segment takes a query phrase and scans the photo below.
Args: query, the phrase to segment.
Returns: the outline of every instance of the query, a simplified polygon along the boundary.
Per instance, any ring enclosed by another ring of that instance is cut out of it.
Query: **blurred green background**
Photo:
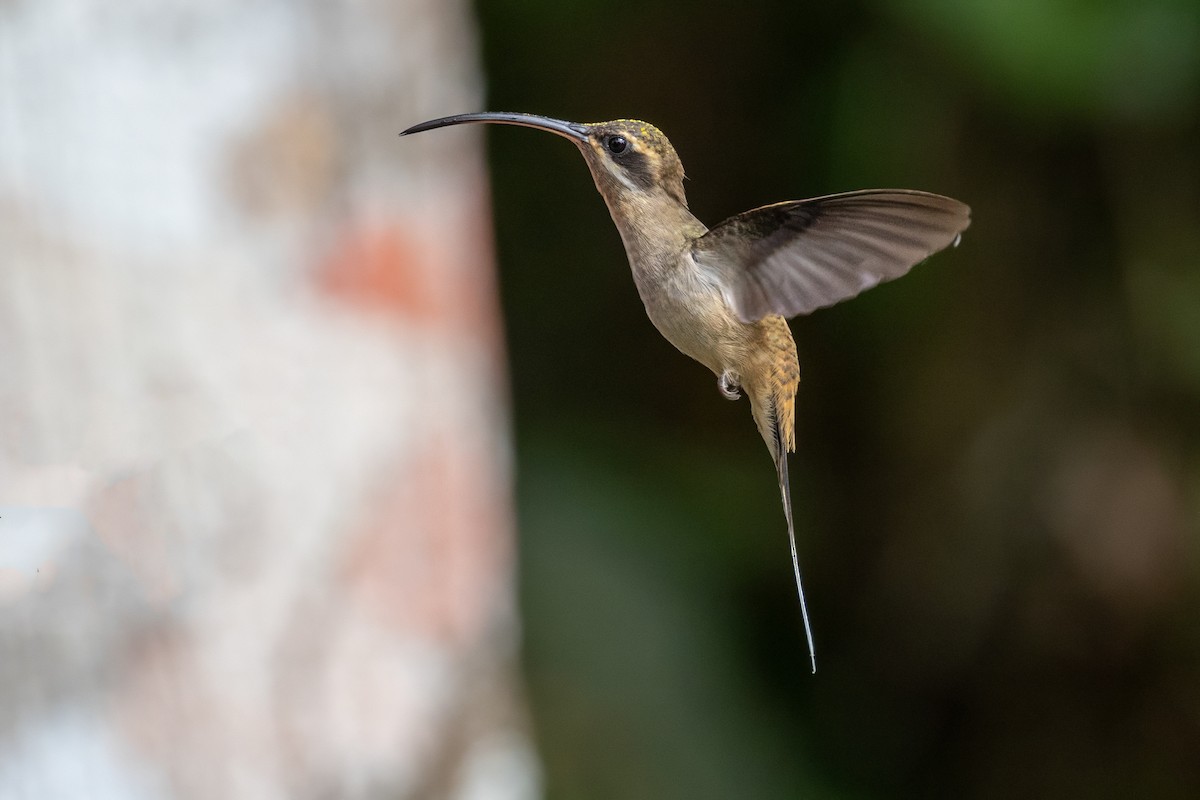
[[[904,186],[949,194],[971,204],[974,222],[960,247],[851,302],[792,322],[804,371],[791,476],[820,671],[810,676],[772,465],[743,402],[725,402],[707,370],[674,351],[645,319],[618,236],[577,152],[556,137],[506,127],[488,130],[517,439],[524,669],[549,798],[1200,797],[1200,583],[1197,493],[1200,482],[1200,8],[1194,0],[745,2],[479,0],[490,109],[534,112],[583,121],[635,116],[653,122],[670,136],[688,171],[691,208],[707,224],[760,204],[859,188]]]

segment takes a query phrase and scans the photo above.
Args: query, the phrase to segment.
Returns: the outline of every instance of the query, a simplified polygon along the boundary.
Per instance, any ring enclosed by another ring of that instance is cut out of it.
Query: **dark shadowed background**
[[[849,303],[792,322],[804,371],[797,417],[799,448],[790,471],[820,671],[810,677],[772,467],[743,402],[723,401],[708,371],[673,350],[644,317],[616,231],[574,147],[536,131],[494,128],[487,131],[516,430],[524,670],[550,798],[900,797],[1195,797],[1200,790],[1200,638],[1196,495],[1200,470],[1200,7],[1190,0],[1100,2],[741,2],[482,0],[479,4],[490,110],[527,111],[586,122],[626,116],[651,120],[671,138],[688,172],[691,209],[709,225],[754,205],[865,187],[911,187],[949,194],[973,206],[973,222],[960,247]]]

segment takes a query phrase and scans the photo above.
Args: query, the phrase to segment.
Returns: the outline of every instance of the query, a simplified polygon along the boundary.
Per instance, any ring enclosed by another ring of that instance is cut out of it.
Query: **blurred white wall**
[[[467,3],[424,0],[297,2],[290,0],[11,0],[0,4],[0,798],[529,798],[540,791],[515,680],[509,449],[500,328],[493,286],[489,213],[479,137],[469,132],[401,140],[396,132],[423,118],[480,107],[480,79]]]

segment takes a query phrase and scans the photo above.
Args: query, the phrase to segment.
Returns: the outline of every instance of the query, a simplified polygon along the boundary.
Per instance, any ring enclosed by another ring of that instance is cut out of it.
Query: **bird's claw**
[[[718,386],[719,390],[724,397],[729,400],[736,400],[740,398],[741,394],[741,388],[738,374],[730,370],[726,370],[718,377]]]

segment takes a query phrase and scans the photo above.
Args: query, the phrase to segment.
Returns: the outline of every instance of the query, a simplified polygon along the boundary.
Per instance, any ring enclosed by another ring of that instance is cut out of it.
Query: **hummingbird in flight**
[[[624,243],[636,287],[651,322],[673,346],[713,371],[721,395],[735,401],[745,392],[757,427],[774,461],[786,520],[794,575],[812,668],[816,672],[815,649],[796,548],[786,454],[795,451],[794,406],[801,375],[796,346],[786,319],[846,300],[882,282],[900,277],[916,264],[957,241],[970,222],[970,207],[952,198],[914,190],[872,189],[771,204],[735,215],[709,229],[689,211],[683,183],[685,169],[665,134],[647,122],[628,119],[582,124],[532,114],[487,112],[444,117],[415,125],[402,132],[402,136],[458,124],[497,123],[528,127],[564,136],[579,148]]]

